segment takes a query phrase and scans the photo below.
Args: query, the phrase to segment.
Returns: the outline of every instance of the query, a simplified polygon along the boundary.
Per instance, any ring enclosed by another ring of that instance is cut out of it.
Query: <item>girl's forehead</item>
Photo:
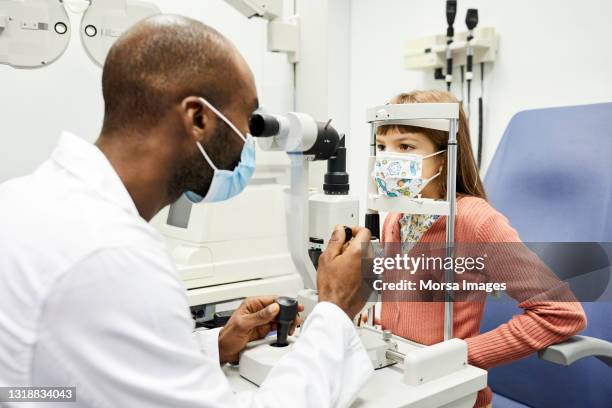
[[[402,132],[395,130],[389,130],[384,134],[377,134],[376,137],[378,140],[382,140],[388,142],[398,141],[400,140],[405,141],[403,140],[418,142],[423,142],[429,140],[425,134],[418,132]]]

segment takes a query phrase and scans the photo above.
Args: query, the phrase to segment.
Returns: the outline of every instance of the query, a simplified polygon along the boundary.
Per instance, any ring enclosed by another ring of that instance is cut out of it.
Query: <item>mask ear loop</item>
[[[425,182],[423,186],[423,188],[432,181],[432,180],[441,175],[441,172],[439,171],[431,177],[429,179],[425,180]]]
[[[229,126],[243,141],[245,143],[246,143],[246,139],[242,134],[231,121],[224,116],[224,115],[205,99],[202,97],[200,97],[200,100],[210,109]]]
[[[423,185],[422,189],[427,185],[428,185],[430,181],[437,177],[441,175],[441,171],[437,171],[439,172],[437,173],[425,181],[424,185]],[[439,151],[423,157],[423,159],[429,158],[445,152],[448,150],[444,149]]]
[[[425,180],[423,184],[421,186],[417,195],[418,200],[419,199],[422,199],[421,191],[422,193],[422,191],[430,182],[441,174],[440,170],[439,172],[435,174],[431,177]]]
[[[446,152],[446,149],[442,150],[441,150],[437,152],[424,156],[423,155],[423,159],[429,158],[435,156],[444,152]]]
[[[214,164],[207,154],[203,147],[199,141],[197,141],[196,144],[208,163],[213,170],[218,171],[218,169]]]
[[[247,141],[246,139],[242,134],[235,126],[231,121],[230,121],[218,110],[204,98],[200,97],[200,101],[202,102],[210,109],[234,131],[243,141],[246,145]],[[196,144],[210,166],[212,168],[218,172],[218,169],[214,164],[199,141]]]

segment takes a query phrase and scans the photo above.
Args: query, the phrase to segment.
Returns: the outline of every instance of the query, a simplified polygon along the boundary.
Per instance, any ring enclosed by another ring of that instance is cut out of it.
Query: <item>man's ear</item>
[[[211,124],[210,111],[198,97],[191,96],[186,98],[181,102],[180,109],[180,114],[186,134],[193,138],[194,142],[203,140],[205,136],[210,130]]]

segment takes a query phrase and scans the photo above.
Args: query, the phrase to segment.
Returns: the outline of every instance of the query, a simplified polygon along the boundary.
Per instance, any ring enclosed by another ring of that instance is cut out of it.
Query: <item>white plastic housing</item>
[[[407,385],[420,385],[440,378],[444,376],[460,370],[467,366],[467,344],[464,340],[452,339],[448,341],[443,342],[421,349],[416,352],[407,353],[404,360],[404,380]]]
[[[446,68],[446,45],[447,39],[445,34],[438,35],[430,36],[411,40],[406,43],[404,54],[404,65],[406,69],[423,69]],[[473,61],[474,65],[484,62],[493,62],[496,60],[499,43],[499,37],[494,27],[483,27],[474,30],[474,38],[471,42],[473,49]],[[454,40],[451,46],[451,50],[455,66],[466,65],[467,43],[467,32],[460,32],[455,35]]]
[[[273,52],[283,52],[288,54],[288,62],[295,63],[299,61],[300,31],[299,19],[296,15],[285,20],[280,18],[273,20],[268,23],[267,44],[268,51]]]
[[[326,246],[335,226],[339,224],[349,226],[353,226],[358,225],[359,209],[359,200],[355,197],[347,195],[336,195],[314,194],[309,198],[309,207],[310,237],[323,239],[323,245]]]
[[[46,66],[55,61],[63,54],[69,43],[71,35],[69,18],[61,2],[44,0],[0,0],[0,64],[5,64],[18,68],[33,68]]]
[[[199,304],[248,296],[274,293],[285,294],[294,294],[303,286],[289,253],[285,224],[284,187],[277,184],[249,185],[243,193],[226,202],[191,205],[187,228],[169,224],[169,207],[165,208],[151,222],[167,239],[181,279],[189,291],[190,303]]]
[[[257,16],[270,20],[282,16],[283,10],[283,4],[282,0],[224,0],[226,2],[246,17],[249,18]]]
[[[388,366],[375,370],[372,377],[359,393],[352,407],[422,408],[429,407],[456,408],[471,408],[476,400],[477,392],[486,387],[487,371],[467,364],[467,348],[465,341],[456,339],[430,346],[423,346],[393,335],[388,343],[383,341],[382,332],[369,327],[358,327],[357,331],[373,363],[385,358],[382,354],[387,344],[388,348],[405,354],[407,363]],[[291,344],[287,347],[279,349],[268,345],[276,340],[270,338],[250,343],[241,355],[238,371],[228,368],[224,369],[234,389],[244,391],[254,389],[253,384],[261,385],[270,370],[283,356],[293,348],[294,338],[290,338]]]
[[[91,60],[99,66],[103,66],[107,54],[110,48],[120,35],[130,27],[139,21],[147,17],[160,13],[160,9],[155,4],[142,1],[126,0],[106,0],[104,1],[93,1],[83,15],[81,22],[81,27],[80,31],[82,44]]]
[[[459,103],[415,103],[413,104],[390,104],[378,106],[367,109],[366,116],[366,120],[370,123],[384,121],[384,124],[391,124],[391,121],[398,120],[422,120],[443,119],[448,123],[448,119],[459,119]],[[446,130],[448,130],[448,125],[446,125]]]
[[[290,112],[283,115],[275,115],[280,127],[277,135],[269,137],[257,137],[258,144],[263,150],[270,151],[284,151],[288,153],[300,153],[308,150],[315,144],[317,137],[317,123],[311,116],[297,112]]]

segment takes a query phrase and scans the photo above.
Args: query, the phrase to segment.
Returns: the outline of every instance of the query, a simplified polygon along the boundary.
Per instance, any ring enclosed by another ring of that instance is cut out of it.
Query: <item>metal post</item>
[[[376,309],[376,303],[381,301],[380,292],[377,296],[376,301],[368,310],[368,319],[367,324],[372,327],[376,326],[375,325]],[[371,123],[370,156],[376,156],[376,127],[375,123]],[[373,214],[377,213],[377,211],[367,208],[367,214]],[[368,192],[368,188],[366,185],[366,192]]]
[[[376,126],[373,122],[371,125],[371,135],[370,152],[371,156],[376,156]]]
[[[367,314],[368,318],[367,322],[368,326],[374,327],[375,325],[376,305],[375,303],[368,308]]]
[[[291,168],[290,173],[290,182],[288,206],[286,208],[286,218],[288,237],[288,241],[291,257],[302,279],[306,289],[316,289],[316,271],[308,253],[309,241],[309,203],[308,199],[309,183],[309,162],[302,154],[289,154],[290,164]]]
[[[371,122],[370,143],[370,155],[372,156],[376,156],[376,134],[377,126],[375,122]],[[366,208],[366,214],[374,214],[378,213],[378,211],[368,208]],[[369,190],[367,184],[366,186],[366,192],[370,191]],[[370,182],[369,178],[369,176],[367,180],[368,184]]]
[[[446,256],[454,259],[454,237],[455,223],[456,201],[456,181],[457,159],[457,139],[458,119],[451,119],[449,122],[449,137],[447,151],[447,201],[449,204],[449,213],[446,222]],[[452,291],[447,289],[445,293],[444,324],[444,340],[447,341],[453,338],[453,295]],[[454,283],[454,261],[453,266],[445,271],[445,283]]]
[[[403,364],[405,360],[405,354],[395,350],[394,350],[389,349],[385,351],[385,356],[387,359],[399,364]]]

